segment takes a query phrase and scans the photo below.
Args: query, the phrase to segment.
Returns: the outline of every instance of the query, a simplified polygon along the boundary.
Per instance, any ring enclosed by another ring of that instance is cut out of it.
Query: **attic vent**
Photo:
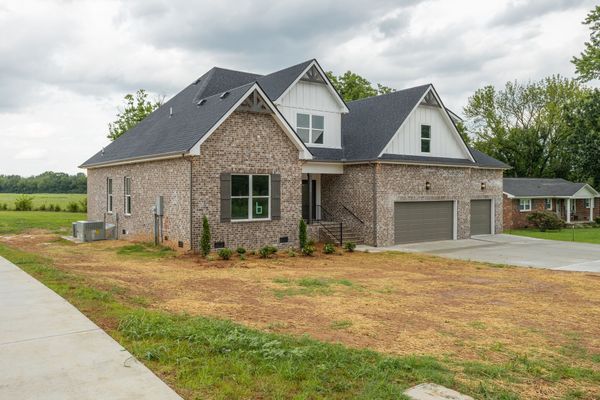
[[[225,91],[227,92],[223,92],[220,96],[220,99],[224,99],[228,96],[230,92],[229,91]]]
[[[201,106],[206,103],[206,99],[201,99],[197,104],[197,106]]]
[[[173,114],[173,109],[171,106],[169,109],[169,118],[171,118]]]

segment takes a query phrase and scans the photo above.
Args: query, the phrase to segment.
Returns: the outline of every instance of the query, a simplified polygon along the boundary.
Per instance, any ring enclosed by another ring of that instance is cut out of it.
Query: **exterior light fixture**
[[[486,188],[486,184],[485,182],[481,182],[481,190],[485,190]]]
[[[431,188],[431,183],[428,181],[426,181],[425,188],[426,190],[430,190]]]

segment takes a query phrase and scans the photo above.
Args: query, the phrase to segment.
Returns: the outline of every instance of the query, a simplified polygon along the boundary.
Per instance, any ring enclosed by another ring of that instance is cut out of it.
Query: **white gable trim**
[[[574,194],[573,194],[572,198],[576,198],[580,199],[583,198],[598,197],[600,194],[592,187],[588,184],[584,184],[586,185],[584,186]]]
[[[331,94],[333,95],[340,106],[342,113],[348,113],[349,110],[343,100],[332,85],[329,79],[316,60],[313,60],[286,89],[274,102],[276,104],[281,105],[281,100],[286,96],[293,86],[297,84],[304,75],[314,66],[319,72],[324,80],[327,87]]]
[[[475,162],[475,161],[470,151],[459,133],[446,108],[432,85],[429,85],[429,87],[418,101],[390,139],[383,148],[378,157],[382,157],[391,142],[406,123],[424,99],[430,92],[433,94],[440,106],[441,113],[446,123],[450,126],[450,130],[455,136],[458,141],[460,146],[464,153],[470,161]]]
[[[215,124],[197,143],[192,146],[188,152],[193,155],[200,155],[200,147],[218,128],[246,99],[249,96],[256,90],[261,96],[273,113],[276,122],[288,137],[292,141],[299,151],[299,158],[305,160],[309,160],[314,158],[304,143],[299,138],[296,133],[286,120],[257,83],[254,83],[248,90]]]

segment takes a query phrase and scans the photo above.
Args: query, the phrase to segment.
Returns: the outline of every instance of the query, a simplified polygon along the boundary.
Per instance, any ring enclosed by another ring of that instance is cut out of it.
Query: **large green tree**
[[[583,23],[583,24],[588,25],[591,31],[589,41],[585,43],[585,48],[579,57],[573,57],[572,62],[575,65],[577,74],[582,81],[589,81],[595,79],[600,79],[600,5],[598,5],[589,13]]]
[[[571,105],[571,109],[567,116],[567,124],[572,127],[573,131],[569,141],[569,147],[572,154],[572,168],[570,178],[576,181],[591,183],[596,188],[600,187],[600,90],[599,89],[589,90],[580,102]]]
[[[148,100],[148,95],[144,89],[140,89],[134,94],[127,94],[124,98],[124,104],[117,114],[117,119],[113,122],[109,124],[109,134],[106,136],[113,141],[115,140],[127,131],[135,126],[140,122],[148,115],[163,104],[163,98],[158,98],[154,101]]]
[[[569,177],[573,155],[569,148],[569,138],[573,131],[566,118],[573,104],[577,104],[585,97],[585,90],[574,80],[556,76],[551,76],[540,81],[527,83],[509,82],[501,90],[489,85],[478,90],[469,99],[463,113],[467,118],[467,128],[473,139],[472,143],[474,147],[512,166],[507,175],[525,177]]]
[[[330,70],[326,73],[334,87],[345,101],[352,101],[360,99],[393,92],[395,89],[379,84],[375,87],[365,78],[351,71],[348,71],[342,75],[336,77]]]

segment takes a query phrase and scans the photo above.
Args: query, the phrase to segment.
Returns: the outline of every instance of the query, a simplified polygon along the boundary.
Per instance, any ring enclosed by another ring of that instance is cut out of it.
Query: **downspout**
[[[189,220],[190,248],[193,254],[195,251],[193,243],[193,188],[192,183],[193,185],[193,159],[191,156],[188,160],[190,164],[189,183],[189,197],[190,195],[189,204]]]
[[[377,241],[377,170],[378,164],[373,162],[373,177],[372,182],[373,182],[372,186],[373,190],[373,243],[376,248],[378,244]]]

